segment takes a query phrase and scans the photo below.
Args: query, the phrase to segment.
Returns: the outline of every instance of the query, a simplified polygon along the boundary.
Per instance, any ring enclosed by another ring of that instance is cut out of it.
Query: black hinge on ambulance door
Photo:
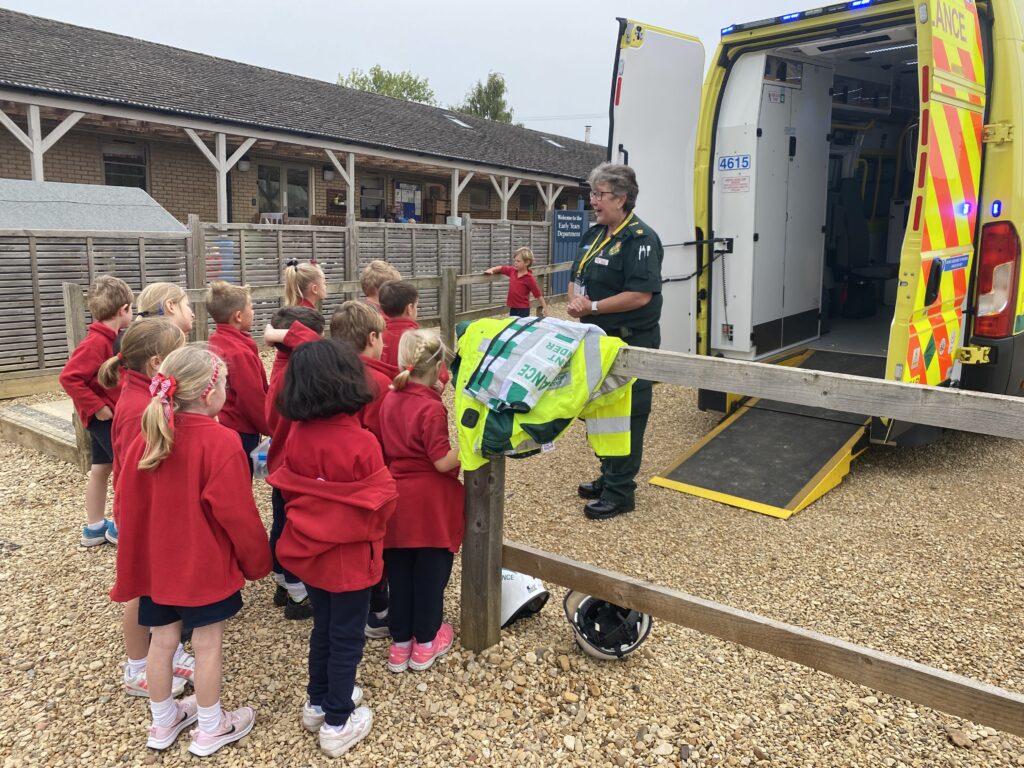
[[[797,143],[797,136],[789,136],[789,156],[791,159],[795,157],[796,153]]]

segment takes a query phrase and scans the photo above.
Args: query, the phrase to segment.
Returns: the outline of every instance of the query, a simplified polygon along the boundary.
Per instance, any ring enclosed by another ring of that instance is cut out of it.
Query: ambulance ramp
[[[868,445],[870,416],[754,398],[745,403],[650,483],[756,512],[786,519],[838,485],[849,471],[851,463]],[[782,363],[810,369],[880,378],[884,375],[885,358],[881,357],[815,350],[802,353],[797,363],[791,358]]]

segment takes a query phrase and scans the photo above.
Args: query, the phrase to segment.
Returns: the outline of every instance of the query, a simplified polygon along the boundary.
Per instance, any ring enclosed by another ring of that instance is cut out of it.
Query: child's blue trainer
[[[118,543],[118,532],[115,523],[111,520],[107,519],[105,522],[105,530],[104,534],[107,541],[116,546]]]
[[[105,520],[103,526],[95,530],[84,525],[81,540],[81,545],[85,547],[91,547],[101,545],[108,542],[116,545],[118,540],[118,534],[115,524],[110,520]]]

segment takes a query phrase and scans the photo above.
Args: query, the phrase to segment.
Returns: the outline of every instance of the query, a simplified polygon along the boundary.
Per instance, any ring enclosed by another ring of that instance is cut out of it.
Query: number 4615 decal
[[[719,157],[718,166],[718,171],[728,171],[747,170],[751,168],[751,155],[733,155]]]

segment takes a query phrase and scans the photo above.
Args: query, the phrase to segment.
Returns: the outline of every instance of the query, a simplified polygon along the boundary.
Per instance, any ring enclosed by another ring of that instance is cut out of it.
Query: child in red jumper
[[[101,384],[108,388],[120,387],[121,392],[112,422],[111,435],[114,453],[113,482],[116,489],[124,455],[130,445],[141,433],[141,416],[151,401],[150,384],[163,359],[186,342],[184,334],[171,320],[153,318],[138,320],[130,325],[122,338],[120,352],[101,366],[98,377]],[[125,603],[122,620],[122,631],[128,659],[123,668],[123,681],[126,693],[130,696],[149,697],[146,669],[150,635],[149,628],[138,624],[138,598]],[[175,697],[183,692],[185,683],[194,679],[194,660],[179,643],[174,660],[173,693]],[[120,497],[114,494],[114,517],[118,517]]]
[[[290,259],[287,263],[284,271],[285,301],[286,305],[318,309],[325,298],[327,292],[325,275],[321,267],[314,262],[301,263],[296,259]]]
[[[310,635],[308,700],[301,715],[304,728],[319,732],[320,749],[330,757],[340,756],[369,733],[373,717],[368,707],[359,707],[363,692],[354,684],[365,641],[363,623],[368,611],[371,588],[381,578],[383,538],[397,498],[396,484],[386,468],[378,441],[360,423],[356,414],[372,397],[356,352],[349,344],[323,340],[304,344],[294,351],[277,404],[283,415],[293,422],[282,463],[267,480],[287,498],[287,520],[278,544],[278,559],[305,582],[313,609],[314,624]]]
[[[104,518],[108,481],[112,472],[113,450],[111,443],[111,421],[120,390],[104,388],[99,382],[97,376],[100,366],[113,355],[113,346],[119,332],[131,324],[133,293],[125,282],[113,276],[105,275],[98,278],[89,289],[88,306],[94,322],[89,325],[86,336],[70,356],[59,377],[60,384],[71,399],[81,424],[91,435],[91,465],[86,487],[86,524],[83,528],[81,544],[89,548],[108,541],[116,545],[118,540],[117,524]]]
[[[410,281],[395,281],[386,283],[382,286],[379,293],[380,303],[386,322],[386,327],[383,337],[383,348],[380,360],[394,366],[398,365],[399,342],[405,333],[420,328],[417,322],[418,304],[418,290]],[[451,376],[442,362],[437,385],[438,392],[442,392]]]
[[[282,388],[292,352],[301,344],[322,339],[324,324],[323,316],[316,310],[304,307],[286,306],[278,310],[264,331],[264,341],[277,349],[271,372],[266,403],[266,418],[271,438],[267,459],[268,472],[274,472],[280,465],[292,421],[283,417],[275,405]],[[276,546],[285,523],[285,497],[275,487],[272,492],[272,505],[273,515],[270,536],[270,547],[273,560],[273,577],[277,585],[274,596],[274,604],[284,608],[284,618],[291,620],[302,620],[312,617],[312,610],[305,587],[297,577],[281,566],[276,557]]]
[[[360,359],[365,367],[367,382],[374,399],[359,410],[358,416],[361,424],[382,442],[379,415],[380,407],[386,395],[390,392],[391,383],[399,371],[396,367],[379,360],[383,346],[382,335],[385,329],[385,321],[378,311],[366,302],[348,300],[332,314],[330,326],[331,338],[349,343],[360,352]],[[388,611],[388,582],[385,574],[371,592],[370,606],[364,630],[367,638],[374,639],[387,638],[389,634],[387,619]]]
[[[385,454],[398,487],[399,499],[395,514],[388,526],[384,555],[390,590],[389,627],[393,641],[387,667],[393,672],[428,669],[436,658],[447,652],[453,643],[452,625],[442,622],[444,591],[450,576],[454,556],[462,544],[464,488],[458,478],[458,450],[449,443],[447,412],[435,387],[445,349],[436,335],[422,330],[412,330],[403,335],[399,348],[400,372],[394,381],[394,390],[383,402],[380,415]]]
[[[270,558],[264,529],[252,495],[251,482],[236,433],[217,423],[216,416],[226,399],[227,368],[221,359],[201,346],[186,346],[167,355],[151,385],[154,396],[142,415],[142,434],[130,444],[119,472],[117,490],[122,534],[112,598],[122,603],[139,597],[139,623],[153,628],[147,674],[153,720],[146,746],[155,749],[168,749],[183,729],[198,720],[188,751],[202,757],[244,737],[253,727],[255,713],[249,706],[223,713],[220,703],[223,623],[241,609],[241,586],[270,572]],[[177,703],[172,697],[173,660],[182,628],[193,629],[192,642],[196,658],[195,695]]]
[[[528,317],[530,313],[530,295],[536,296],[540,303],[539,315],[543,316],[546,312],[546,305],[540,288],[530,269],[534,260],[533,251],[527,247],[521,247],[515,251],[512,266],[502,265],[490,268],[483,272],[488,275],[501,274],[509,278],[510,282],[506,302],[511,316]]]
[[[252,472],[250,454],[260,443],[261,435],[269,434],[266,418],[266,402],[268,383],[265,369],[256,344],[250,336],[254,314],[249,286],[235,286],[222,281],[213,281],[207,290],[206,308],[216,324],[215,330],[209,339],[210,348],[223,358],[232,372],[226,403],[219,416],[220,423],[239,433],[246,459]]]

